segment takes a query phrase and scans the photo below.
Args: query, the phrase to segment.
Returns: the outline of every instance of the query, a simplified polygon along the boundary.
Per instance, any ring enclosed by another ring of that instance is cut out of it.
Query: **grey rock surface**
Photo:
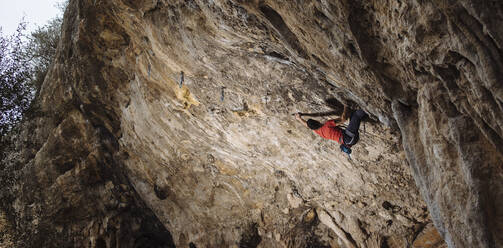
[[[376,1],[332,1],[140,0],[71,0],[66,13],[57,58],[44,82],[33,114],[17,133],[12,134],[10,145],[2,149],[0,232],[4,247],[316,247],[503,247],[503,153],[503,86],[502,82],[503,4],[499,1]],[[322,139],[295,121],[291,113],[341,111],[343,103],[371,114],[360,141],[353,149],[353,158],[349,161],[334,142]]]

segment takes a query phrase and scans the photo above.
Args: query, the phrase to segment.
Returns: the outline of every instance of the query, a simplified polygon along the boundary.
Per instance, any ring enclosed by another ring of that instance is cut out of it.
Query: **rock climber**
[[[351,152],[351,146],[355,145],[359,140],[359,132],[358,132],[361,121],[369,115],[362,110],[357,110],[351,113],[349,118],[350,122],[346,129],[339,126],[347,121],[347,106],[344,106],[343,114],[338,118],[327,121],[323,124],[318,121],[312,119],[304,120],[301,113],[296,113],[296,119],[312,130],[317,134],[323,138],[333,140],[338,142],[341,146],[341,150],[349,155]]]

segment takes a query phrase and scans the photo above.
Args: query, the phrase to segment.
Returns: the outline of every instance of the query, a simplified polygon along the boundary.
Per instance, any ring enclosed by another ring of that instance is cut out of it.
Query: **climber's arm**
[[[340,125],[345,123],[347,121],[348,117],[347,115],[348,115],[347,107],[348,106],[344,105],[344,109],[342,115],[340,117],[335,120],[336,125]]]
[[[347,107],[348,106],[344,105],[343,113],[341,117],[341,121],[345,122],[346,121],[348,117],[347,115],[348,115]]]
[[[300,113],[296,113],[295,115],[296,119],[300,122],[306,127],[308,127],[307,122],[306,120],[302,119],[301,115]]]

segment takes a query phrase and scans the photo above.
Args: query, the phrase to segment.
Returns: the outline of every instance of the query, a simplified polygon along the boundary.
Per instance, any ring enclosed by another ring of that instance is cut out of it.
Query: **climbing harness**
[[[352,153],[351,147],[356,138],[356,135],[349,131],[345,129],[344,130],[344,131],[347,136],[351,137],[351,141],[347,143],[344,142],[344,139],[342,134],[339,138],[339,143],[341,143],[340,148],[341,152],[343,152],[347,154],[349,159],[351,160],[351,151]]]
[[[349,158],[350,159],[351,159],[351,155],[350,155],[352,151],[351,148],[351,146],[356,144],[357,143],[359,139],[359,135],[357,131],[357,133],[350,132],[352,131],[347,130],[347,127],[345,127],[344,130],[344,135],[341,135],[342,141],[340,147],[341,151],[347,154]],[[365,135],[366,131],[365,120],[366,119],[368,115],[366,113],[365,115],[361,120],[363,123],[363,132]],[[345,135],[350,138],[352,138],[347,143],[345,142],[343,136]]]
[[[342,143],[340,146],[341,151],[347,154],[349,159],[351,159],[351,151],[352,153],[351,147],[356,138],[356,135],[351,132],[347,130],[345,130],[345,134],[352,138],[351,139],[350,142],[346,144],[344,141],[344,139],[341,134]]]
[[[346,135],[350,137],[351,139],[348,143],[348,145],[354,145],[354,143],[357,137],[357,135],[355,135],[355,134],[351,132],[346,129],[344,130],[346,131],[344,131]]]

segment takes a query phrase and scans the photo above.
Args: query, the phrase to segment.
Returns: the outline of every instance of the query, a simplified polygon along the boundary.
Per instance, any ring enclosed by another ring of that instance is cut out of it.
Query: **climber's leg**
[[[356,134],[357,136],[358,132],[361,122],[364,118],[368,116],[363,110],[357,110],[352,113],[350,118],[350,122],[347,128],[346,129],[352,133]]]
[[[356,144],[359,140],[359,133],[358,131],[362,120],[368,116],[363,110],[357,110],[352,113],[350,118],[350,122],[344,133],[343,137],[344,143],[348,145],[352,145]],[[349,133],[345,132],[347,131],[351,132]]]

